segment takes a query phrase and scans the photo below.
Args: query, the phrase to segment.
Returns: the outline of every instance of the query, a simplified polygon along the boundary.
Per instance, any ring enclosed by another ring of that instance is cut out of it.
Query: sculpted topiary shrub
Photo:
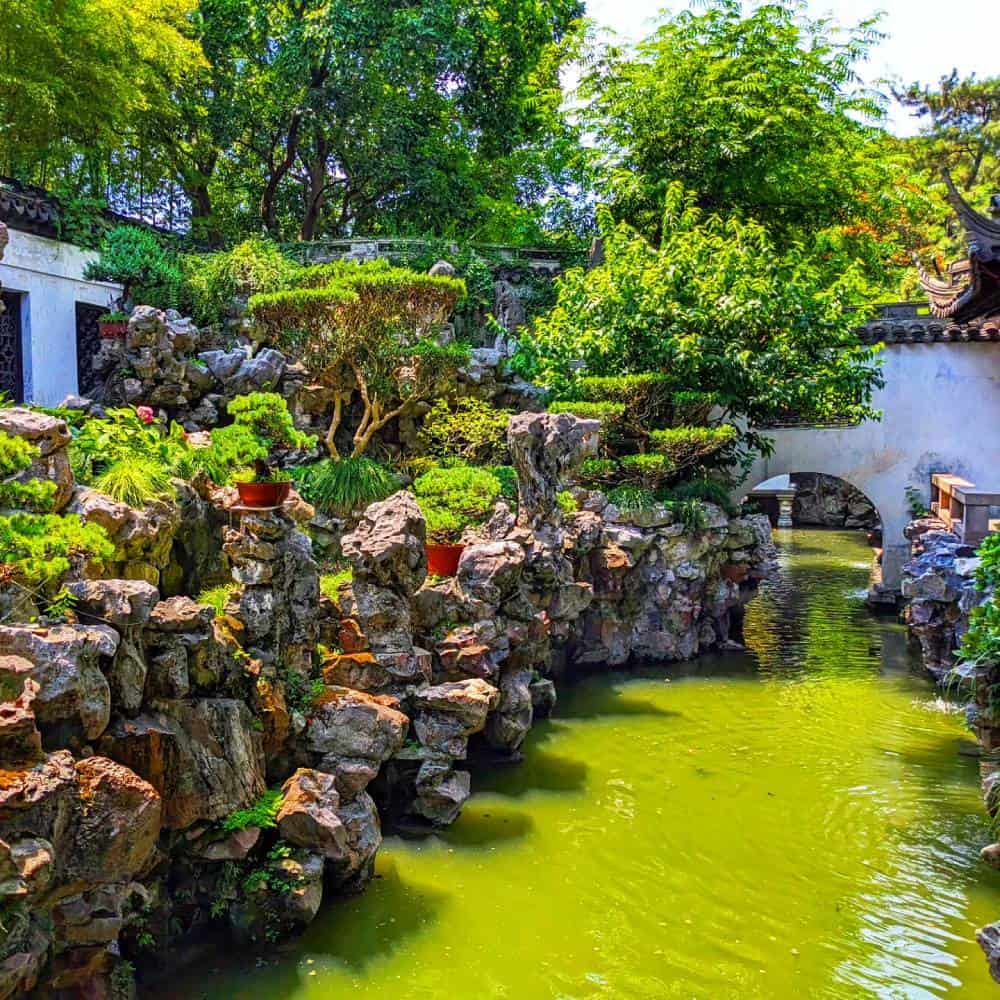
[[[317,285],[252,296],[249,305],[251,315],[265,334],[302,359],[318,382],[334,390],[335,402],[325,441],[331,458],[340,458],[335,438],[347,406],[355,392],[360,397],[362,417],[353,435],[352,458],[363,454],[377,432],[421,402],[442,393],[453,381],[458,369],[469,358],[467,345],[438,343],[439,330],[465,292],[461,280],[418,274],[404,269],[339,264],[305,270],[303,280]]]

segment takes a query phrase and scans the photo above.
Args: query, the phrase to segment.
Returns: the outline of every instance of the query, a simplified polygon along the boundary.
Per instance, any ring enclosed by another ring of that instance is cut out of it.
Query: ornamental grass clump
[[[348,514],[366,507],[370,504],[387,497],[399,489],[400,481],[388,468],[365,456],[354,458],[328,459],[296,468],[294,472],[296,487],[305,500],[327,514]]]
[[[501,481],[488,469],[462,466],[434,469],[419,477],[413,484],[413,490],[426,520],[428,541],[437,544],[454,544],[459,542],[465,529],[484,523],[489,517],[501,493]]]

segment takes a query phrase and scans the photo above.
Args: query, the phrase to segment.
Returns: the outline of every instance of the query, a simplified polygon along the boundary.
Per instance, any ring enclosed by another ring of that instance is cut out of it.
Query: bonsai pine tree
[[[440,329],[465,292],[464,282],[452,278],[432,276],[376,264],[362,265],[335,264],[305,270],[297,288],[252,296],[249,306],[252,317],[272,339],[299,355],[318,381],[334,391],[333,414],[324,440],[331,458],[340,458],[335,439],[347,404],[357,392],[362,404],[362,419],[354,432],[352,458],[360,457],[380,429],[447,387],[468,357],[467,346],[439,343]]]

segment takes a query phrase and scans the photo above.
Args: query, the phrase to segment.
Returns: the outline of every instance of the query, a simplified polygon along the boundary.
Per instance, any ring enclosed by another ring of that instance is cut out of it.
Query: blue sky
[[[980,76],[1000,75],[1000,0],[881,0],[809,0],[810,12],[815,15],[831,15],[842,24],[851,26],[878,9],[886,12],[881,28],[890,35],[875,53],[864,75],[870,82],[885,77],[898,77],[905,81],[933,82],[956,66],[963,75],[974,71]],[[658,0],[587,0],[588,15],[600,24],[610,28],[626,39],[635,40],[647,33],[651,20],[664,5]],[[902,109],[893,108],[890,127],[899,134],[913,134],[916,124]],[[679,0],[665,6],[672,11],[684,9],[686,2]]]

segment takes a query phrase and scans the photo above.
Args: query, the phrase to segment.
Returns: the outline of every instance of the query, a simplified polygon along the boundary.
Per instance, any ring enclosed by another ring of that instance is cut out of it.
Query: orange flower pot
[[[429,574],[441,577],[450,577],[456,574],[461,555],[466,546],[462,544],[444,544],[426,543],[426,550]]]
[[[287,482],[240,482],[236,483],[241,503],[246,507],[255,508],[269,508],[281,506],[288,497],[290,491],[291,483]]]

